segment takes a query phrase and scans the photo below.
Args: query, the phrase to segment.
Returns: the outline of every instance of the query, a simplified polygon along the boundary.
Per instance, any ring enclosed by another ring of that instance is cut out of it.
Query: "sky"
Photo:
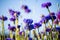
[[[51,12],[55,12],[56,13],[58,8],[57,5],[58,2],[60,4],[59,2],[60,2],[60,0],[0,0],[0,16],[4,15],[4,16],[7,16],[8,17],[8,20],[4,22],[5,31],[6,33],[8,32],[8,24],[15,25],[9,19],[12,16],[9,14],[9,9],[13,9],[13,10],[20,11],[21,12],[21,16],[19,16],[19,24],[23,26],[24,24],[23,24],[23,20],[25,18],[33,19],[34,22],[32,23],[39,22],[41,18],[41,16],[43,13],[44,15],[48,15],[49,14],[46,8],[43,8],[41,6],[41,4],[46,2],[51,2],[52,3],[52,6],[50,7],[49,8]],[[29,9],[31,9],[31,12],[28,14],[22,10],[21,8],[22,5],[27,5],[29,7]],[[0,27],[1,27],[1,20],[0,20]],[[21,17],[22,16],[22,18]],[[0,28],[1,29],[1,28]],[[1,31],[1,30],[0,30]]]

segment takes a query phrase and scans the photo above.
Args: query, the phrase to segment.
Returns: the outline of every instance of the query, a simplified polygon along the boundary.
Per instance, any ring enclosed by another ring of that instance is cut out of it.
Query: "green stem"
[[[48,7],[47,9],[50,14],[50,11]]]
[[[5,38],[4,31],[4,20],[2,20],[2,40],[6,39]]]

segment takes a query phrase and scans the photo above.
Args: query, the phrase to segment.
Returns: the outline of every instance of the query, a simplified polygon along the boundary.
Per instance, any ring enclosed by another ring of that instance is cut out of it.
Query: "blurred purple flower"
[[[18,28],[20,28],[20,25],[18,25]]]
[[[14,26],[10,26],[10,24],[8,24],[8,29],[12,31],[15,31],[16,29],[16,27]]]
[[[34,29],[34,25],[29,25],[28,28],[30,30]]]
[[[55,13],[53,12],[50,13],[51,16],[55,16]]]
[[[0,16],[0,20],[6,21],[7,19],[7,17],[3,16],[1,18]]]
[[[50,32],[51,30],[51,28],[46,28],[46,32]]]
[[[57,17],[60,21],[60,10],[57,14]]]
[[[60,31],[60,27],[56,27],[56,30],[59,31]]]
[[[47,8],[51,6],[51,3],[49,2],[45,3],[44,4],[43,2],[42,7],[46,7]]]
[[[51,20],[49,19],[54,20],[56,19],[56,16],[54,14],[53,16],[49,15],[44,18],[47,20]]]
[[[33,39],[29,37],[29,40],[31,40]]]
[[[26,9],[25,11],[26,13],[30,13],[32,11],[30,9]]]
[[[56,18],[56,16],[52,16],[51,19],[53,20],[57,19]],[[52,18],[53,18],[54,19],[52,19]]]
[[[34,23],[34,27],[36,28],[37,27],[38,28],[42,25],[39,23]]]
[[[5,39],[8,40],[12,40],[14,39],[8,38]]]
[[[13,16],[15,12],[16,11],[14,11],[11,9],[9,9],[10,16],[11,14]]]
[[[49,15],[47,16],[45,16],[46,21],[47,20],[50,20],[51,18],[51,16]]]
[[[15,12],[18,17],[20,14],[20,12],[19,11],[15,11],[11,9],[9,9],[9,11],[10,15],[14,16]]]
[[[22,7],[21,8],[25,10],[29,8],[28,7],[27,5],[22,5]]]
[[[22,35],[22,32],[19,32],[20,35]]]
[[[11,20],[9,21],[13,21],[17,20],[13,17],[9,19]]]
[[[24,19],[23,21],[28,24],[32,24],[33,22],[33,20],[31,19]]]

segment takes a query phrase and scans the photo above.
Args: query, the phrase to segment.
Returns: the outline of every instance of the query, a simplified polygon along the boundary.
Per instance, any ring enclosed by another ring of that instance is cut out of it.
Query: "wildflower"
[[[55,13],[53,12],[50,13],[51,16],[55,16]]]
[[[46,7],[47,8],[51,6],[51,3],[49,2],[45,3],[44,4],[43,2],[42,7]]]
[[[59,31],[60,31],[60,27],[56,27],[56,30]]]
[[[50,28],[46,28],[46,32],[50,32],[52,30]]]
[[[18,28],[20,28],[20,25],[18,25]]]
[[[34,29],[34,25],[29,25],[28,28],[30,30]]]
[[[7,17],[6,16],[2,16],[1,18],[0,16],[0,20],[6,21],[7,19]]]
[[[9,19],[11,20],[9,21],[13,21],[17,20],[13,17]]]
[[[31,19],[24,19],[23,21],[28,24],[32,24],[33,22],[33,20]]]
[[[15,13],[17,17],[18,15],[19,17],[20,13],[19,11],[15,11],[11,9],[9,11],[10,15],[15,16]]]
[[[22,5],[22,7],[21,8],[25,10],[29,8],[28,7],[27,5]]]
[[[30,9],[26,9],[25,11],[26,13],[30,13],[32,11]]]
[[[5,39],[8,40],[12,40],[14,39],[8,38]]]
[[[34,27],[36,28],[37,26],[37,28],[41,26],[41,24],[39,23],[34,23]]]
[[[15,31],[16,27],[15,29],[15,26],[10,26],[10,24],[8,24],[8,29],[12,31]]]

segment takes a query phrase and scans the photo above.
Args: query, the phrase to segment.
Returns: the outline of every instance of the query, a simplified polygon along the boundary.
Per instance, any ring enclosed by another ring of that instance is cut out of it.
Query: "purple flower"
[[[49,19],[50,21],[51,17],[49,16],[45,16],[41,18],[43,19],[40,20],[40,23],[47,23]]]
[[[18,28],[20,28],[20,25],[18,25]]]
[[[56,19],[56,16],[52,16],[51,19],[54,20]]]
[[[19,32],[20,35],[22,35],[22,32]]]
[[[12,40],[14,39],[8,38],[5,39],[8,40]]]
[[[55,16],[55,13],[53,12],[50,13],[51,16]]]
[[[21,8],[25,10],[29,8],[28,7],[27,5],[22,5],[22,7]]]
[[[29,25],[28,28],[30,30],[34,29],[34,25]]]
[[[24,19],[23,21],[28,24],[32,24],[33,22],[33,20],[31,19]]]
[[[6,21],[7,19],[7,17],[3,16],[1,18],[0,16],[0,20]]]
[[[60,21],[60,10],[57,14],[57,17]]]
[[[56,19],[56,16],[54,14],[53,16],[49,15],[44,18],[47,20],[51,20],[49,19],[54,20]]]
[[[15,12],[18,17],[20,14],[20,12],[19,11],[15,11],[11,9],[9,11],[10,15],[14,16]]]
[[[45,17],[46,20],[50,20],[51,18],[51,16],[49,15]]]
[[[14,11],[11,9],[9,9],[10,16],[11,14],[13,16],[15,12],[16,11]]]
[[[13,21],[17,20],[13,17],[9,19],[11,20],[9,21]]]
[[[8,24],[8,29],[12,31],[15,31],[16,29],[16,27],[14,26],[10,26],[10,24]]]
[[[33,39],[29,37],[29,40],[31,40]]]
[[[25,11],[26,13],[30,13],[32,11],[30,9],[26,9]]]
[[[56,30],[59,31],[60,31],[60,27],[56,27]]]
[[[46,28],[46,32],[50,32],[51,30],[51,28]]]
[[[45,3],[44,4],[43,2],[42,7],[46,7],[47,8],[51,6],[51,3],[49,2]]]
[[[41,24],[39,23],[34,23],[34,27],[36,28],[37,26],[37,28],[41,26]]]

